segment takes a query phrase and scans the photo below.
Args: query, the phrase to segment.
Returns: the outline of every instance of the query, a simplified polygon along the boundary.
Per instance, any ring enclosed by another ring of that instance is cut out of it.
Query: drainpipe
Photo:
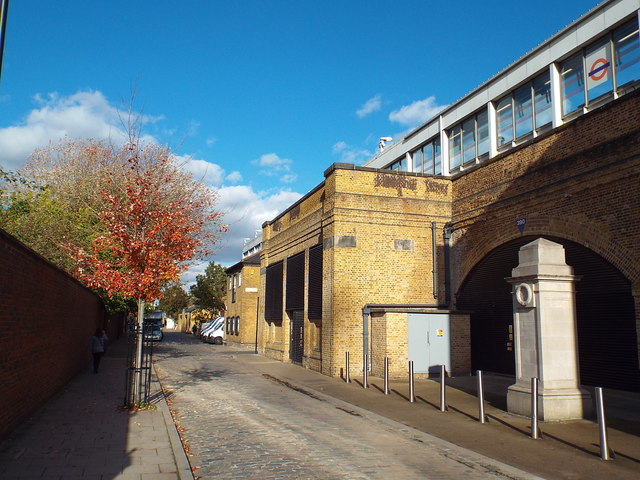
[[[365,357],[369,352],[369,339],[368,322],[371,311],[374,308],[386,308],[407,309],[405,310],[416,308],[442,308],[446,306],[435,304],[365,304],[362,310],[363,318],[363,363]]]
[[[451,285],[450,262],[450,243],[451,235],[454,230],[453,224],[451,222],[447,222],[444,226],[443,230],[444,246],[445,279],[445,302],[444,302],[447,307],[450,307],[451,301]]]
[[[433,297],[437,299],[438,297],[438,289],[437,266],[437,262],[436,239],[436,228],[437,230],[436,222],[431,222],[432,238],[432,268],[433,290]]]

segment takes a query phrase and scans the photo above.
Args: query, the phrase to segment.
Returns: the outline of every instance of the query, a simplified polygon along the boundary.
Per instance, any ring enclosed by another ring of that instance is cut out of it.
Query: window
[[[414,172],[430,174],[441,174],[440,147],[440,140],[437,138],[418,149],[411,154],[413,160]]]
[[[584,76],[583,59],[582,54],[578,54],[562,62],[560,66],[562,109],[563,115],[567,115],[577,110],[585,105],[584,90]]]
[[[404,158],[402,158],[392,163],[387,169],[401,171],[405,171],[404,164]]]
[[[634,18],[613,32],[613,40],[615,56],[615,65],[616,83],[618,90],[624,91],[626,86],[631,86],[640,80],[640,42],[638,24],[638,19]]]
[[[539,129],[552,122],[551,95],[551,83],[549,70],[533,80],[534,100],[535,122],[535,128]]]
[[[511,146],[511,142],[513,141],[513,127],[512,104],[511,94],[498,101],[496,109],[497,133],[497,142],[498,148],[506,146]]]
[[[477,124],[477,153],[478,159],[488,155],[489,151],[489,134],[488,113],[486,109],[481,112],[477,114],[476,118]]]
[[[587,101],[591,102],[613,91],[613,70],[611,67],[611,45],[608,37],[587,47],[585,54],[585,63],[587,71],[586,80]]]
[[[234,332],[237,336],[239,334],[240,330],[239,331],[240,325],[240,319],[239,317],[235,317],[234,322]]]
[[[422,173],[423,169],[424,156],[422,147],[412,153],[411,157],[413,163],[413,167],[412,171],[418,173]]]
[[[461,163],[462,132],[462,128],[461,125],[457,125],[457,126],[451,129],[449,133],[449,149],[450,169],[454,169],[460,167]]]
[[[463,161],[464,164],[468,164],[475,161],[476,157],[476,141],[475,122],[475,118],[470,118],[462,123],[462,139]]]
[[[533,129],[533,115],[531,86],[529,83],[515,90],[513,97],[514,103],[515,135],[517,139],[531,133]]]
[[[433,142],[434,162],[434,167],[433,174],[442,174],[441,150],[441,145],[439,137]]]

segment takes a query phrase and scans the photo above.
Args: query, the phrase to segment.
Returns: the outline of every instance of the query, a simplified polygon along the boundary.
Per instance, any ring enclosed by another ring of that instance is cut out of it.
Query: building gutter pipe
[[[365,304],[362,309],[363,321],[363,365],[365,357],[369,352],[369,332],[368,323],[372,308],[373,309],[386,308],[390,309],[390,308],[407,311],[417,308],[437,308],[441,309],[445,307],[444,305],[432,304],[375,304]],[[366,366],[368,372],[370,370],[369,365]],[[367,358],[371,359],[371,355]]]
[[[431,222],[432,238],[432,267],[433,293],[433,297],[437,299],[438,297],[438,289],[437,266],[437,257],[436,244],[437,226],[436,222]]]
[[[447,308],[449,308],[451,304],[451,288],[450,255],[450,250],[451,248],[450,243],[451,235],[454,230],[453,224],[449,222],[444,225],[443,233],[444,245],[445,280],[444,284],[445,292],[445,300],[444,302]]]

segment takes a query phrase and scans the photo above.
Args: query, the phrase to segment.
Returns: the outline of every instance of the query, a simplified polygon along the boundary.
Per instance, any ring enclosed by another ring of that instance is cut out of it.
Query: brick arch
[[[473,268],[492,251],[502,245],[523,236],[551,236],[566,239],[585,246],[612,264],[631,282],[635,289],[640,288],[640,267],[634,254],[621,245],[610,235],[597,228],[597,224],[587,220],[581,221],[566,217],[527,215],[523,234],[518,230],[514,219],[495,221],[478,221],[467,227],[456,228],[452,235],[452,291],[457,292]]]

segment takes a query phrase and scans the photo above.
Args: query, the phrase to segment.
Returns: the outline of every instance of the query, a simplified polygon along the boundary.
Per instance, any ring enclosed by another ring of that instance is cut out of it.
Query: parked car
[[[213,324],[217,321],[219,317],[218,318],[205,322],[201,325],[198,333],[198,337],[201,339],[204,332]]]
[[[224,342],[224,317],[218,317],[215,321],[208,326],[206,330],[203,330],[201,337],[203,341],[207,343],[211,343],[219,345]]]
[[[163,333],[159,325],[154,325],[149,329],[145,329],[145,333],[144,334],[146,340],[158,341],[162,341],[163,337]]]

